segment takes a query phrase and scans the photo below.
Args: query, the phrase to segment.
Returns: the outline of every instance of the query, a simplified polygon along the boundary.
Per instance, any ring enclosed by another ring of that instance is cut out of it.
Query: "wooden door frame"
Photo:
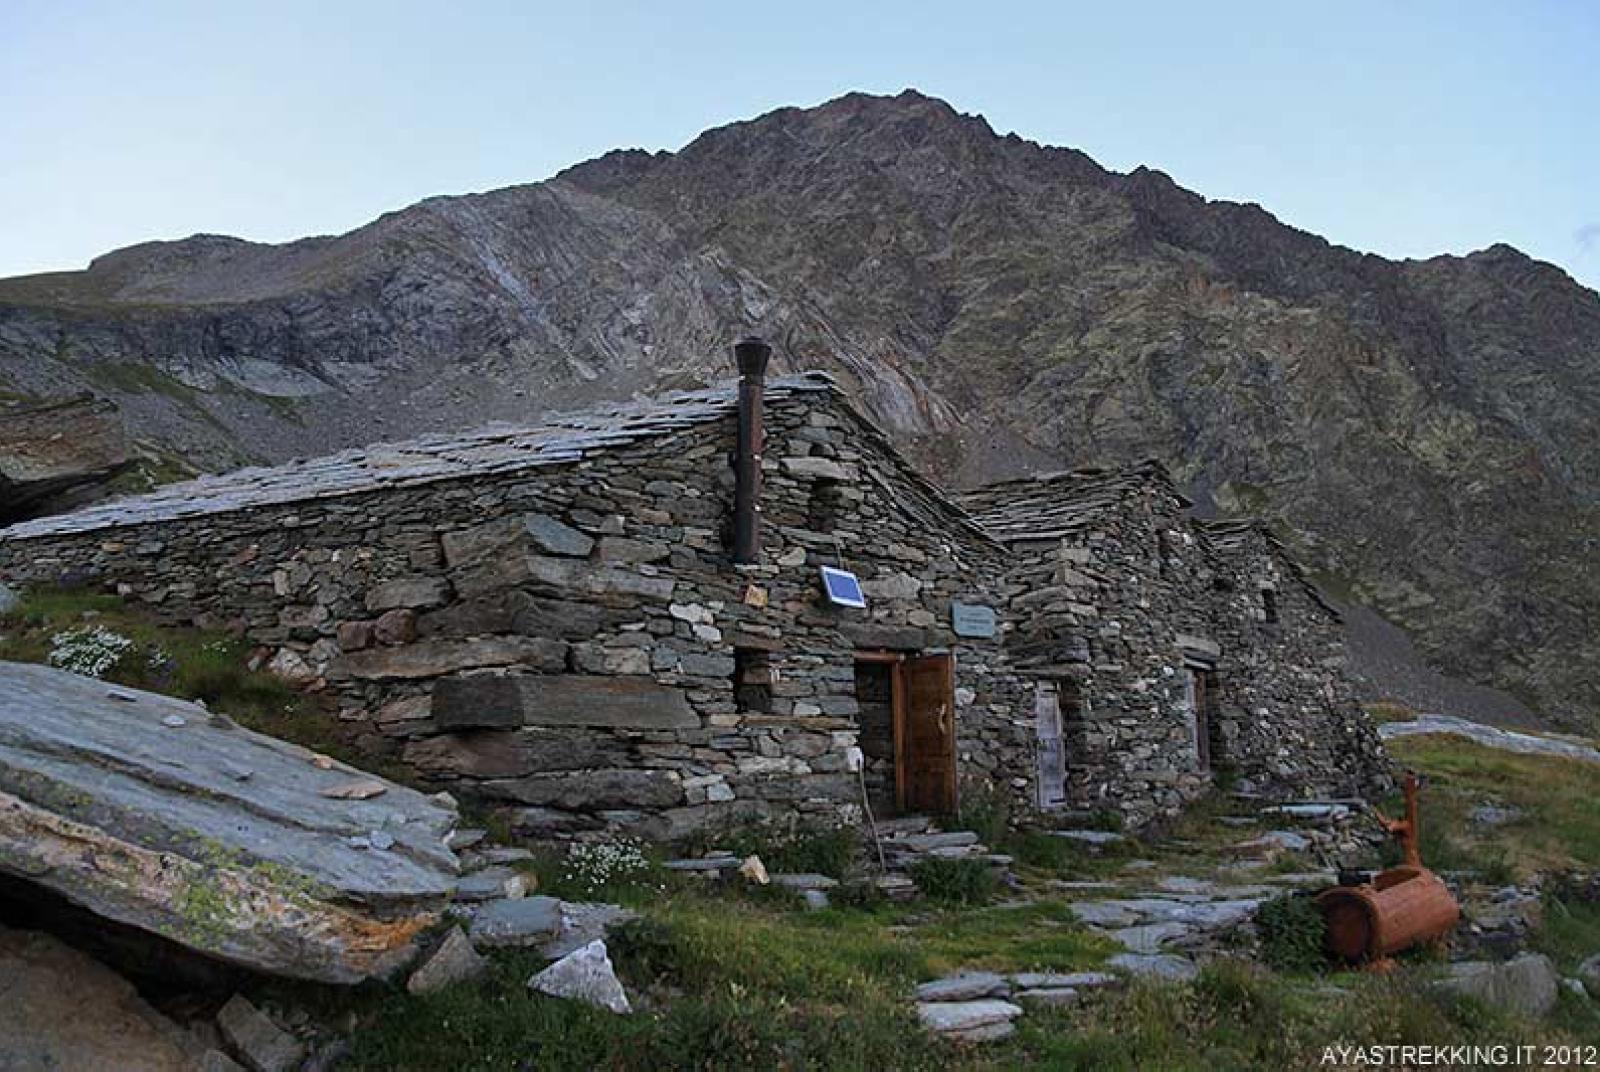
[[[885,650],[856,650],[855,662],[890,666],[891,709],[895,767],[895,788],[896,810],[903,813],[907,810],[906,794],[909,777],[910,757],[908,751],[908,691],[905,674],[905,664],[911,659],[938,658],[945,661],[947,672],[946,686],[950,711],[950,779],[949,796],[953,810],[959,806],[959,779],[957,775],[957,742],[954,691],[956,660],[953,652],[900,652]]]
[[[902,667],[907,657],[906,653],[886,650],[857,650],[854,654],[856,663],[888,666],[890,673],[891,713],[891,727],[894,755],[895,802],[897,812],[905,812],[906,772],[906,693]]]
[[[1193,713],[1197,762],[1202,773],[1212,773],[1214,769],[1211,742],[1211,718],[1216,688],[1216,668],[1214,664],[1188,658],[1185,662],[1185,670],[1190,676],[1190,685],[1193,695]]]

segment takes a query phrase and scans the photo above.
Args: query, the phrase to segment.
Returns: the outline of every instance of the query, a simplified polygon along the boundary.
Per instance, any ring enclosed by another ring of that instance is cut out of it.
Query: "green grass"
[[[950,906],[980,906],[988,903],[994,897],[998,884],[997,877],[988,862],[981,859],[927,857],[911,865],[910,874],[922,896],[933,903]]]
[[[857,830],[833,825],[767,823],[725,827],[700,835],[691,844],[691,849],[701,851],[714,849],[731,852],[741,857],[758,856],[770,873],[816,873],[839,879],[845,878],[856,861],[861,843],[861,835]]]
[[[1100,963],[1109,947],[1080,928],[1061,907],[925,914],[903,910],[796,912],[689,890],[657,900],[644,919],[618,929],[608,944],[620,977],[643,1011],[626,1018],[531,994],[524,983],[543,963],[535,955],[499,954],[490,978],[420,999],[396,992],[369,995],[354,1005],[360,1022],[351,1067],[359,1069],[637,1069],[678,1068],[909,1069],[1015,1067],[1019,1049],[961,1051],[927,1036],[916,1023],[910,993],[917,983],[966,965],[1011,970],[1084,967]]]
[[[1404,721],[1414,721],[1418,713],[1408,705],[1391,701],[1379,701],[1365,704],[1364,709],[1369,718],[1376,724]]]
[[[648,1010],[626,1018],[530,994],[524,983],[543,963],[534,956],[500,956],[491,979],[422,999],[396,994],[385,996],[367,1014],[365,1028],[357,1034],[352,1066],[359,1069],[828,1068],[939,1068],[938,1045],[918,1031],[906,995],[923,968],[912,944],[888,931],[878,916],[861,912],[788,913],[686,893],[660,902],[648,918],[620,929],[609,944],[620,975]]]
[[[1427,735],[1389,741],[1388,749],[1398,763],[1424,772],[1429,780],[1421,800],[1422,854],[1425,863],[1438,869],[1468,868],[1488,871],[1486,879],[1506,880],[1540,871],[1592,870],[1600,867],[1600,766],[1548,756],[1527,756],[1490,749],[1456,737]],[[1518,808],[1522,815],[1500,826],[1475,826],[1468,817],[1475,807],[1488,802]],[[1392,815],[1399,813],[1398,801],[1390,801],[1385,810]]]

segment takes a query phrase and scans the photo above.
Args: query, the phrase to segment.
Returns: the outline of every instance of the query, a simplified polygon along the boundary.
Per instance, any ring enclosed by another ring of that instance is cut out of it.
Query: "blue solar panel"
[[[866,608],[866,602],[859,581],[853,573],[843,570],[823,566],[821,572],[824,588],[831,602],[838,605],[855,608]]]

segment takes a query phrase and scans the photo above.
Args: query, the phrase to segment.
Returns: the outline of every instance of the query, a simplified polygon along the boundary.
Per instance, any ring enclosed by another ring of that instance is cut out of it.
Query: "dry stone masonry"
[[[109,587],[171,622],[234,630],[254,644],[256,661],[299,687],[318,692],[364,750],[402,761],[428,784],[505,807],[522,834],[566,838],[603,830],[671,840],[705,829],[776,817],[855,822],[866,790],[875,807],[890,812],[916,746],[873,668],[907,656],[948,655],[953,679],[936,719],[949,721],[962,792],[1000,792],[1027,813],[1112,809],[1136,823],[1173,812],[1227,768],[1263,794],[1357,791],[1381,778],[1382,754],[1359,718],[1340,670],[1336,620],[1274,543],[1249,526],[1213,533],[1189,520],[1158,467],[993,486],[958,504],[911,468],[824,375],[808,374],[767,382],[761,562],[735,566],[730,553],[736,391],[724,386],[458,437],[439,436],[201,480],[0,531],[0,582],[21,586],[81,584]],[[860,576],[866,610],[831,604],[818,583],[819,566],[845,567]],[[1076,503],[1060,526],[1034,507]],[[1261,592],[1277,597],[1266,621]]]

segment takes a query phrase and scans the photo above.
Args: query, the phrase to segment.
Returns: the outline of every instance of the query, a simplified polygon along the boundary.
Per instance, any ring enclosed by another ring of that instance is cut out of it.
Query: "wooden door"
[[[1035,720],[1037,751],[1037,799],[1042,808],[1059,806],[1065,802],[1065,754],[1059,693],[1056,684],[1040,682],[1036,687],[1035,702]]]
[[[956,745],[953,659],[949,654],[907,658],[897,666],[898,695],[896,707],[897,787],[901,811],[914,813],[947,814],[956,811]]]
[[[1195,738],[1195,749],[1199,770],[1208,772],[1211,768],[1210,739],[1210,713],[1211,699],[1210,674],[1202,668],[1191,668],[1193,721]]]

